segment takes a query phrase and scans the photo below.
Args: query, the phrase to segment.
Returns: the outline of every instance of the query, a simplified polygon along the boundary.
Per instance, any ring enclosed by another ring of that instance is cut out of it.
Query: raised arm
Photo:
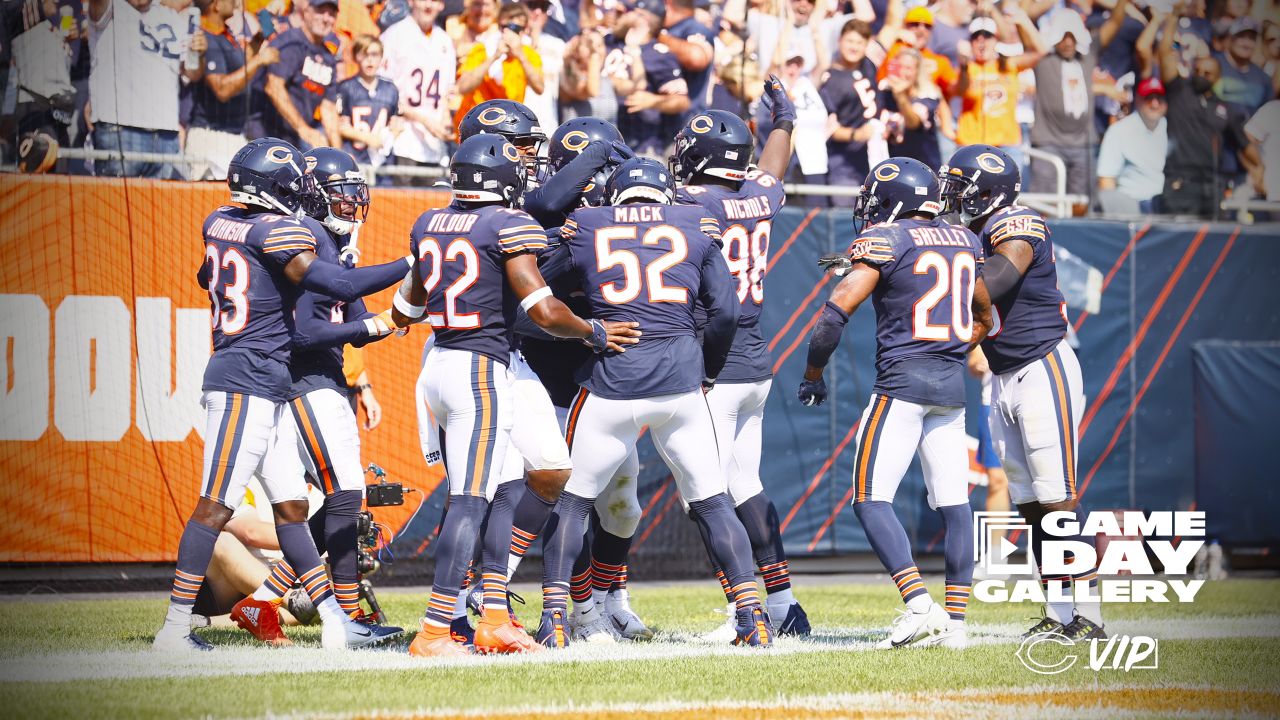
[[[792,154],[792,134],[796,117],[796,108],[777,75],[770,75],[764,84],[764,100],[772,115],[772,130],[766,140],[757,164],[760,169],[778,178],[785,177]]]

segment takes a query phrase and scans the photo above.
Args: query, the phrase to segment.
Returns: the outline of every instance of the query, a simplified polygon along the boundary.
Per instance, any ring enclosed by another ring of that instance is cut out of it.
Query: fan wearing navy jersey
[[[377,626],[368,620],[360,607],[357,560],[357,524],[364,493],[364,478],[357,424],[343,372],[343,345],[360,346],[388,335],[392,326],[390,311],[379,314],[368,312],[361,298],[349,303],[308,290],[297,301],[292,335],[290,413],[280,430],[293,429],[296,447],[284,449],[299,456],[308,475],[325,496],[316,546],[327,552],[334,595],[343,611],[385,640],[403,633],[399,628]],[[303,155],[317,193],[304,222],[317,239],[316,256],[327,262],[339,264],[339,243],[347,244],[367,217],[370,192],[359,168],[349,154],[332,148],[316,148]],[[231,619],[262,641],[281,645],[288,642],[279,625],[278,605],[297,577],[287,560],[274,565],[273,571],[253,595],[238,602],[231,612]],[[382,276],[371,289],[380,291],[403,280],[412,257],[361,270],[365,274]]]
[[[716,434],[703,394],[722,370],[736,329],[740,305],[718,245],[719,224],[699,205],[672,205],[675,184],[669,171],[656,161],[637,157],[620,164],[605,187],[609,207],[579,209],[571,215],[562,229],[562,244],[544,265],[548,278],[574,277],[586,295],[594,318],[638,321],[645,334],[626,354],[607,353],[593,357],[580,372],[581,388],[568,419],[567,433],[574,468],[558,504],[559,522],[548,533],[544,547],[543,612],[537,638],[550,647],[567,647],[566,617],[571,573],[595,499],[634,448],[641,429],[647,425],[696,521],[710,526],[706,533],[736,592],[738,628],[736,644],[770,645],[772,633],[753,575],[749,540],[732,507],[714,448]],[[698,341],[693,309],[699,301],[708,313],[703,344]]]
[[[382,62],[383,50],[381,43],[373,36],[361,35],[353,42],[353,54],[359,66],[359,74],[337,84],[335,101],[339,122],[338,132],[344,140],[342,148],[360,164],[382,165],[390,151],[395,130],[399,124],[399,93],[395,84],[377,74]]]
[[[339,143],[333,105],[337,83],[339,41],[333,30],[338,10],[336,0],[317,0],[301,7],[302,26],[285,30],[270,40],[270,45],[279,51],[280,59],[255,81],[250,101],[250,116],[246,133],[250,135],[269,135],[283,138],[305,148]]]
[[[179,546],[176,572],[166,620],[154,643],[160,649],[207,649],[211,646],[191,632],[191,609],[211,559],[216,538],[241,501],[250,477],[262,470],[265,491],[274,511],[281,550],[320,612],[324,625],[321,644],[326,648],[356,647],[378,640],[368,629],[352,621],[337,604],[307,525],[306,487],[297,453],[284,451],[295,435],[279,430],[291,422],[285,406],[292,388],[290,365],[294,307],[301,290],[314,291],[349,302],[370,291],[365,276],[317,258],[315,233],[295,217],[310,195],[303,156],[290,144],[272,137],[251,141],[234,156],[229,167],[230,199],[245,206],[216,209],[203,224],[205,256],[198,278],[208,290],[212,305],[213,353],[205,370],[202,403],[207,413],[201,499],[185,527]],[[269,461],[280,465],[265,469]]]
[[[772,362],[759,323],[764,300],[764,280],[773,219],[786,201],[778,174],[785,173],[790,156],[795,109],[780,81],[772,76],[765,82],[764,103],[772,114],[773,129],[761,154],[759,169],[750,169],[753,136],[743,119],[731,113],[712,109],[695,116],[676,137],[676,155],[670,160],[674,172],[683,185],[676,199],[701,206],[722,224],[722,251],[735,284],[741,309],[737,332],[724,369],[707,398],[714,419],[722,468],[735,509],[750,537],[754,558],[766,585],[768,611],[780,634],[809,634],[809,625],[803,609],[794,599],[776,508],[764,492],[759,471],[764,407],[772,382]],[[729,637],[734,628],[727,621],[713,637]],[[727,594],[729,588],[721,568],[714,568]]]
[[[465,575],[497,485],[510,440],[514,412],[509,331],[518,305],[538,326],[552,335],[587,340],[595,350],[619,350],[637,334],[634,323],[608,324],[580,319],[554,297],[539,273],[534,253],[546,247],[546,234],[525,212],[515,209],[527,175],[516,147],[499,135],[481,133],[462,141],[449,166],[454,200],[447,208],[426,211],[410,231],[415,266],[393,302],[393,322],[400,327],[425,319],[434,329],[434,341],[424,361],[425,401],[437,427],[432,440],[446,467],[451,499],[436,544],[437,561],[430,601],[409,653],[420,656],[457,656],[469,652],[451,638],[450,629]],[[506,588],[506,564],[511,542],[511,527],[490,518],[483,536],[482,571],[485,610],[473,641],[480,652],[526,652],[539,647],[510,622]]]
[[[874,224],[853,241],[846,255],[822,259],[819,264],[835,267],[842,280],[834,289],[810,337],[808,364],[798,395],[803,405],[821,405],[827,394],[822,374],[848,319],[868,297],[873,301],[877,323],[876,380],[859,426],[854,475],[854,508],[872,547],[894,581],[908,609],[893,624],[881,648],[899,648],[910,644],[964,647],[967,642],[964,620],[973,571],[972,515],[968,501],[968,460],[964,422],[966,352],[983,337],[991,311],[979,272],[984,258],[976,236],[965,228],[950,226],[937,217],[941,210],[938,180],[929,167],[911,158],[891,158],[875,166],[854,207],[854,219]],[[946,610],[929,596],[911,553],[910,542],[892,507],[898,486],[918,451],[931,508],[940,511],[945,529]]]
[[[969,229],[980,234],[988,260],[982,273],[994,307],[993,324],[981,346],[993,372],[990,428],[995,448],[1009,479],[1010,498],[1032,528],[1031,541],[1032,554],[1040,558],[1041,524],[1046,513],[1077,510],[1079,500],[1076,480],[1079,420],[1085,408],[1082,374],[1076,357],[1066,339],[1067,324],[1064,298],[1058,288],[1050,230],[1037,212],[1016,203],[1020,189],[1020,169],[1001,149],[987,145],[973,145],[959,149],[939,172],[945,202]],[[1048,602],[1045,617],[1026,634],[1061,633],[1077,641],[1106,637],[1099,602]],[[1068,575],[1041,576],[1041,583],[1097,583],[1096,568],[1090,565]]]
[[[827,142],[829,160],[828,185],[854,187],[863,184],[868,170],[867,142],[877,130],[878,121],[873,122],[879,113],[876,101],[876,67],[866,56],[866,50],[872,34],[871,27],[863,20],[848,20],[841,29],[837,52],[830,70],[823,77],[820,92],[825,105],[835,117],[837,125]],[[832,201],[836,206],[848,205],[852,199],[837,197]]]

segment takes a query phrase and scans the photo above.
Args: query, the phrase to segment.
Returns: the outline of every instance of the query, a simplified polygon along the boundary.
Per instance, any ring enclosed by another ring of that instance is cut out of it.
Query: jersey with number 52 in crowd
[[[677,201],[701,205],[721,225],[723,254],[736,284],[737,296],[741,305],[737,332],[723,371],[717,379],[721,382],[754,382],[772,377],[771,359],[759,323],[764,300],[764,280],[774,218],[786,202],[782,183],[770,173],[752,169],[737,189],[715,184],[683,186],[677,193]]]
[[[205,262],[200,271],[201,286],[211,288],[213,353],[206,370],[203,390],[244,393],[284,402],[292,386],[289,365],[294,305],[301,290],[283,276],[284,269],[297,254],[316,251],[316,238],[310,230],[293,217],[227,206],[215,210],[204,222]]]
[[[875,226],[863,233],[850,247],[849,259],[876,267],[882,277],[872,296],[877,319],[877,377],[874,392],[922,404],[964,404],[963,364],[973,330],[973,319],[969,303],[984,255],[976,236],[966,228],[952,226],[937,218],[900,220]]]
[[[993,306],[994,327],[981,345],[994,374],[1001,374],[1016,370],[1048,355],[1066,334],[1067,323],[1064,299],[1058,287],[1050,231],[1042,217],[1028,207],[1013,204],[994,213],[983,229],[981,241],[988,256],[1003,243],[1013,240],[1023,240],[1031,246],[1033,253],[1032,260],[1021,280],[1013,290],[994,300]]]

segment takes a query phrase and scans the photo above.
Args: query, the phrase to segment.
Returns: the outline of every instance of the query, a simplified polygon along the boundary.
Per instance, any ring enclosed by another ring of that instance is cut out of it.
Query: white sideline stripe
[[[1119,713],[1127,717],[1145,717],[1212,718],[1221,717],[1223,709],[1184,710],[1174,714],[1164,711],[1147,712],[1127,706],[1118,708],[1101,701],[1090,707],[1063,707],[1036,703],[1038,697],[1063,691],[1063,686],[1031,685],[1012,688],[972,688],[923,692],[893,691],[858,693],[839,693],[778,699],[770,701],[658,701],[651,703],[553,703],[495,708],[470,708],[453,710],[446,708],[412,711],[390,711],[385,715],[396,718],[467,717],[485,717],[496,712],[512,716],[527,715],[611,713],[639,715],[658,712],[692,712],[714,710],[785,710],[842,711],[858,714],[866,712],[889,711],[900,713],[908,706],[913,716],[969,717],[1025,719],[1028,712],[1028,705],[993,702],[989,699],[994,690],[1003,694],[1028,697],[1037,718],[1072,720],[1094,718],[1112,719]],[[1154,686],[1152,690],[1195,691],[1223,691],[1212,686],[1191,684],[1163,684]],[[368,712],[347,714],[306,714],[308,720],[340,720],[369,717]],[[1127,687],[1101,687],[1098,691],[1127,691]],[[1240,717],[1263,717],[1256,714],[1244,714]]]
[[[33,654],[0,658],[0,677],[17,682],[51,682],[112,679],[200,677],[366,670],[403,670],[467,666],[471,667],[539,663],[644,661],[692,657],[733,656],[756,652],[779,655],[833,651],[868,651],[883,637],[883,629],[849,629],[816,632],[809,639],[781,638],[771,650],[757,650],[705,644],[693,633],[660,633],[656,641],[606,645],[576,644],[563,651],[548,651],[536,654],[454,659],[427,659],[411,657],[401,649],[334,652],[313,648],[224,647],[211,652],[112,651]],[[1243,617],[1202,617],[1168,620],[1115,621],[1106,625],[1110,634],[1145,635],[1168,640],[1227,638],[1280,638],[1280,614]],[[969,640],[972,645],[1016,642],[1027,624],[970,625]]]

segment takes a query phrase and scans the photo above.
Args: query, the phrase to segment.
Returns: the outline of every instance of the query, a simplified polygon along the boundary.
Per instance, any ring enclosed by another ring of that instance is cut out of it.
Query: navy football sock
[[[543,581],[544,609],[566,609],[566,596],[574,566],[584,548],[584,537],[588,524],[588,520],[594,501],[563,491],[557,504],[558,523],[544,535],[544,576]],[[589,580],[589,561],[586,573]],[[589,595],[589,582],[586,589]]]
[[[327,553],[326,532],[328,514],[327,510],[328,502],[327,496],[326,501],[307,521],[316,549],[322,557]],[[357,502],[357,513],[359,510],[359,505]]]
[[[921,605],[926,601],[915,598],[927,598],[927,592],[911,554],[910,543],[905,531],[894,511],[891,503],[882,501],[864,501],[853,505],[871,546],[883,565],[891,574],[904,600],[913,610],[921,611]],[[927,604],[922,606],[927,609]]]
[[[733,603],[734,599],[732,589],[722,567],[714,554],[712,542],[707,526],[694,512],[691,506],[688,510],[688,517],[696,526],[702,539],[713,573],[720,584],[725,595],[728,603]]]
[[[329,567],[335,598],[345,613],[350,614],[359,610],[359,577],[357,561],[357,525],[363,494],[360,490],[345,490],[336,492],[326,497],[324,504],[324,546],[328,549]]]
[[[282,554],[290,565],[298,573],[298,580],[317,608],[327,599],[332,597],[330,582],[315,546],[308,525],[304,522],[277,524],[276,532]]]
[[[512,539],[512,520],[518,495],[522,490],[523,482],[511,481],[499,486],[489,507],[484,526],[480,568],[485,615],[507,617],[507,562]]]
[[[456,603],[476,546],[488,505],[484,497],[465,495],[452,495],[450,499],[450,506],[444,518],[436,544],[436,564],[431,595],[425,615],[425,624],[437,628],[443,628],[446,633],[451,623]]]
[[[181,537],[179,545],[174,579],[172,583],[169,614],[167,620],[176,624],[190,624],[191,609],[202,584],[213,555],[219,532],[193,520],[188,520]]]
[[[771,595],[790,589],[791,585],[785,552],[783,548],[777,510],[771,500],[762,491],[739,505],[734,509],[745,529],[751,542],[754,559],[765,581],[766,591]]]
[[[968,503],[938,508],[945,530],[944,545],[945,567],[945,608],[952,620],[961,621],[965,620],[974,567],[973,528],[972,510]]]
[[[516,486],[511,492],[519,491],[522,495],[515,500],[510,547],[507,559],[507,572],[509,577],[513,574],[532,543],[544,530],[555,504],[546,500],[536,493],[528,490],[526,482],[512,483],[507,484]]]
[[[632,541],[631,537],[623,538],[612,534],[603,529],[598,522],[593,522],[593,535],[591,547],[591,583],[593,592],[601,598],[609,592],[614,583],[624,572]]]
[[[704,539],[709,540],[710,553],[720,563],[739,610],[759,604],[759,594],[754,579],[754,565],[751,561],[751,544],[746,532],[733,510],[732,503],[726,494],[720,493],[709,498],[689,503],[691,515],[704,527]]]

